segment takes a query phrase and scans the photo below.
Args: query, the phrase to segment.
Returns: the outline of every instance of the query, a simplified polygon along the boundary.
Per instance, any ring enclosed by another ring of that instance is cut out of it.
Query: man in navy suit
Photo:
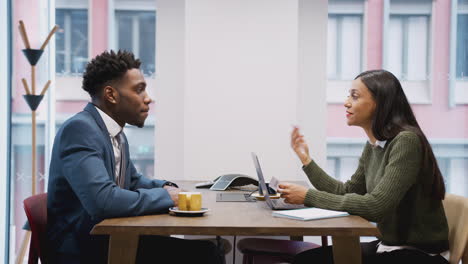
[[[162,180],[150,180],[138,173],[130,159],[128,144],[122,128],[127,124],[142,127],[147,117],[151,100],[146,91],[146,83],[139,68],[141,63],[131,53],[123,51],[114,52],[101,53],[89,63],[83,76],[83,89],[89,93],[92,101],[82,111],[65,122],[57,133],[53,148],[49,174],[48,197],[48,223],[47,232],[48,256],[52,263],[106,263],[108,242],[108,236],[93,236],[89,234],[93,226],[106,218],[134,216],[168,212],[168,208],[177,205],[179,189],[176,184]],[[156,236],[141,236],[137,256],[137,263],[182,263],[190,261],[196,263],[219,263],[222,259],[213,243],[206,241],[187,240]],[[180,254],[181,247],[185,249],[184,254]]]

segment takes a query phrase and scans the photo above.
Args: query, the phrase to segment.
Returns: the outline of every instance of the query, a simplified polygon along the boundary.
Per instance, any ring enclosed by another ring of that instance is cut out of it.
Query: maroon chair
[[[308,242],[289,240],[283,240],[263,238],[246,238],[239,241],[237,247],[242,254],[243,252],[243,264],[256,264],[286,262],[291,263],[295,255],[307,250],[322,247],[317,244]],[[326,236],[322,236],[322,246],[327,246],[328,242]]]
[[[34,195],[24,200],[24,207],[26,215],[28,219],[29,225],[31,229],[31,237],[28,264],[37,264],[40,257],[41,263],[48,263],[45,255],[46,249],[46,245],[47,207],[47,193],[42,194]]]

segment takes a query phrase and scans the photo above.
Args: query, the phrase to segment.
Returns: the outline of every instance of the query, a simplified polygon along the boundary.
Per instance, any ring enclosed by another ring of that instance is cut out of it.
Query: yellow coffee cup
[[[179,192],[178,197],[178,206],[179,210],[186,211],[188,211],[188,206],[190,198],[190,194],[187,192]]]
[[[202,197],[200,192],[192,192],[191,195],[190,203],[190,207],[189,210],[192,211],[200,211],[202,207]]]
[[[202,197],[200,192],[180,192],[178,196],[179,201],[178,202],[179,206],[179,210],[186,211],[199,211],[201,210],[202,202]]]

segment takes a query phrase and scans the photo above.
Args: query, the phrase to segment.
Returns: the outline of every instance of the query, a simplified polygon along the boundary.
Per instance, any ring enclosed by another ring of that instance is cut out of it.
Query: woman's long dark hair
[[[424,186],[424,190],[435,199],[443,200],[445,196],[445,187],[442,175],[431,147],[426,137],[422,131],[416,119],[400,83],[398,79],[390,72],[383,70],[370,70],[359,74],[355,79],[360,78],[369,90],[376,102],[376,107],[372,122],[372,131],[376,139],[382,141],[392,139],[398,135],[401,131],[411,131],[418,135],[422,144],[423,155],[422,168],[427,170],[420,174],[425,176],[422,180]]]

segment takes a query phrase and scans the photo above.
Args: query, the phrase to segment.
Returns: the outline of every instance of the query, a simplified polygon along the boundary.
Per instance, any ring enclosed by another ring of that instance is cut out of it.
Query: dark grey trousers
[[[376,253],[379,240],[366,243],[361,243],[362,261],[363,264],[392,264],[396,263],[401,264],[423,263],[428,264],[448,264],[448,261],[440,255],[432,256],[426,254],[417,250],[410,250],[406,249],[380,253]],[[329,264],[333,264],[333,257],[332,246],[328,246],[305,251],[295,256],[293,263],[296,264],[314,263]]]

